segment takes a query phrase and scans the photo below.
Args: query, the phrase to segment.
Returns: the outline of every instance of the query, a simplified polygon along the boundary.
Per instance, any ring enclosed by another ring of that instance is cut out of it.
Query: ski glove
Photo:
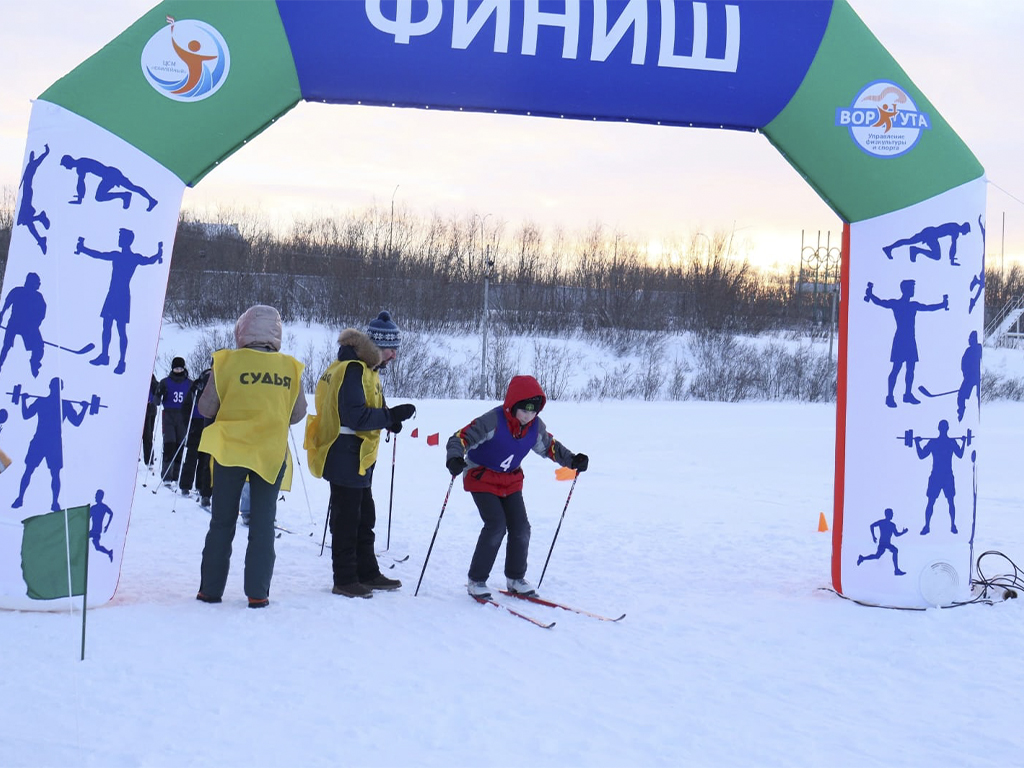
[[[577,453],[573,458],[569,468],[581,473],[584,472],[588,469],[589,459],[587,455],[582,453]]]
[[[389,409],[389,413],[392,420],[387,430],[395,434],[399,433],[402,428],[402,422],[412,417],[416,411],[415,406],[411,404],[400,404]]]
[[[467,465],[467,463],[462,456],[453,456],[447,460],[446,465],[449,471],[453,477],[457,476],[463,472]]]

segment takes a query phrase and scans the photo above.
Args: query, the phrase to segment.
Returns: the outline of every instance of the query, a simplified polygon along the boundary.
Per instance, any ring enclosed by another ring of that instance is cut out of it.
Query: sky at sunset
[[[506,233],[528,220],[551,232],[558,226],[577,233],[596,224],[664,250],[699,233],[733,235],[734,247],[762,264],[797,262],[803,233],[808,244],[830,236],[834,245],[841,234],[841,221],[762,135],[754,133],[419,110],[301,103],[186,193],[185,206],[206,214],[223,207],[248,209],[284,226],[294,218],[390,204],[420,216],[486,217],[487,229],[504,224]],[[1024,158],[1016,115],[1024,98],[1024,17],[1017,0],[852,0],[850,4],[982,162],[988,176],[988,264],[1024,256]],[[0,66],[8,76],[0,95],[0,188],[17,189],[32,99],[112,39],[155,4],[149,0],[98,0],[88,3],[65,0],[1,0]]]

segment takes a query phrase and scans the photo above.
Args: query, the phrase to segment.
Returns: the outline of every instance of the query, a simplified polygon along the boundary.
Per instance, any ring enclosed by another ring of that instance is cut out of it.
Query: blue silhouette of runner
[[[976,390],[980,407],[980,390],[981,366],[983,351],[983,346],[978,340],[977,331],[972,331],[969,336],[969,344],[961,359],[961,369],[963,376],[963,380],[957,394],[957,411],[958,421],[962,421],[965,413],[966,403],[972,392]]]
[[[960,265],[955,259],[956,254],[957,240],[960,235],[965,235],[972,230],[968,221],[961,224],[954,222],[949,222],[936,226],[930,226],[926,227],[918,233],[908,238],[898,240],[882,249],[888,259],[893,260],[892,251],[896,248],[903,246],[910,246],[909,251],[910,262],[916,262],[917,255],[923,255],[938,262],[943,257],[939,240],[943,237],[949,237],[951,241],[949,251],[950,264],[956,266]]]
[[[870,529],[873,541],[878,545],[876,553],[872,555],[858,556],[857,565],[859,566],[866,560],[873,560],[881,558],[885,551],[891,551],[895,575],[905,575],[904,571],[900,570],[898,564],[898,550],[892,543],[892,538],[901,536],[909,531],[905,526],[902,530],[897,530],[896,525],[892,522],[893,512],[892,508],[887,508],[884,513],[885,517],[871,524]],[[879,532],[876,537],[876,527]]]
[[[102,502],[104,491],[100,489],[96,491],[95,502],[90,507],[90,518],[91,526],[89,536],[96,550],[107,555],[112,563],[113,557],[113,551],[102,546],[100,542],[100,535],[106,532],[113,518],[113,513],[107,505]]]
[[[121,200],[124,209],[128,210],[133,192],[149,200],[147,212],[152,210],[158,202],[142,187],[133,183],[117,168],[103,164],[92,158],[82,157],[77,159],[65,154],[60,161],[60,165],[69,170],[74,170],[77,174],[76,196],[68,202],[77,206],[83,202],[86,190],[85,179],[90,174],[97,176],[99,180],[94,198],[98,203],[113,200]],[[124,191],[113,191],[117,187]]]
[[[912,300],[915,289],[915,280],[908,279],[900,283],[902,297],[895,299],[880,299],[873,294],[873,283],[868,281],[864,300],[893,311],[896,327],[891,350],[890,359],[893,364],[888,379],[888,393],[885,401],[887,406],[891,408],[897,407],[894,398],[894,389],[901,366],[906,365],[904,403],[919,405],[920,401],[912,394],[915,366],[919,358],[916,340],[916,316],[918,312],[925,311],[948,310],[948,295],[944,295],[942,302],[934,304],[924,304]]]
[[[90,363],[97,366],[109,364],[109,348],[112,332],[112,324],[116,322],[120,338],[120,359],[114,370],[114,374],[122,374],[125,369],[125,360],[128,342],[126,326],[130,321],[131,298],[130,293],[130,282],[137,267],[162,262],[162,242],[158,243],[157,253],[150,257],[144,257],[131,251],[131,246],[135,236],[133,232],[121,227],[118,242],[120,250],[101,252],[85,246],[83,237],[78,237],[75,254],[84,254],[93,258],[110,261],[112,265],[111,282],[100,315],[103,321],[102,334],[102,351]]]
[[[78,403],[82,409],[76,412],[75,403],[61,398],[63,383],[57,376],[50,380],[50,393],[46,396],[36,396],[25,393],[21,394],[21,406],[23,419],[27,420],[33,417],[37,419],[36,430],[29,444],[25,460],[25,470],[20,482],[19,493],[11,508],[21,508],[33,471],[45,460],[51,474],[52,511],[59,511],[61,507],[58,500],[61,485],[60,472],[63,467],[63,454],[61,424],[65,420],[77,427],[82,424],[89,403]],[[28,399],[34,397],[34,402],[29,406]]]
[[[30,152],[29,159],[21,181],[22,193],[21,202],[16,219],[17,225],[22,225],[26,227],[36,241],[42,253],[46,255],[46,237],[41,235],[36,227],[36,222],[40,223],[44,229],[49,229],[50,223],[45,211],[36,211],[33,206],[33,190],[32,186],[35,174],[39,166],[49,153],[49,146],[45,144],[43,153],[37,157],[34,152]]]
[[[24,285],[13,288],[8,295],[0,311],[0,327],[2,327],[3,318],[9,308],[11,312],[0,351],[0,370],[12,348],[17,336],[21,336],[25,348],[30,354],[30,365],[33,378],[38,376],[44,351],[44,343],[40,329],[47,310],[47,305],[39,289],[41,282],[39,276],[33,272],[29,272],[26,276]]]
[[[923,460],[930,455],[932,459],[932,470],[928,480],[926,495],[928,500],[925,512],[925,524],[921,532],[921,536],[930,533],[930,522],[936,500],[941,492],[946,496],[948,502],[952,534],[959,533],[955,524],[955,483],[952,465],[953,455],[963,459],[966,445],[966,437],[954,438],[948,435],[949,423],[942,419],[938,424],[939,436],[927,440],[926,446],[922,447],[922,437],[915,437],[914,442],[918,457]]]
[[[982,260],[981,269],[979,273],[973,277],[968,290],[973,290],[977,287],[977,292],[972,297],[969,302],[969,314],[972,312],[977,302],[980,298],[983,292],[985,284],[985,254],[986,232],[982,217],[979,215],[978,222],[982,237]]]

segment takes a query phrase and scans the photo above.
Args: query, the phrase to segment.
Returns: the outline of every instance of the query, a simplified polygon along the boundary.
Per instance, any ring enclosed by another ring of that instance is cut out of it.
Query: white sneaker
[[[487,599],[491,598],[491,593],[486,583],[481,581],[474,581],[470,580],[467,584],[467,590],[469,595],[475,598]]]
[[[531,583],[524,579],[507,579],[507,591],[517,594],[527,596],[534,596],[537,594]]]

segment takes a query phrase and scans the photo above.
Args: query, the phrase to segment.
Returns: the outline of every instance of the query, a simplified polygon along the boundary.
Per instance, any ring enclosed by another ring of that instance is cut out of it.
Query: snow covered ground
[[[247,610],[241,584],[245,529],[240,527],[225,603],[211,606],[194,600],[208,515],[198,504],[159,488],[141,470],[117,595],[108,605],[88,612],[86,659],[80,662],[81,614],[0,612],[0,765],[8,766],[1024,766],[1019,714],[1024,677],[1017,648],[1024,633],[1024,600],[919,612],[865,608],[828,593],[831,537],[817,530],[820,512],[831,522],[834,407],[791,403],[551,402],[542,415],[555,437],[592,460],[575,487],[542,585],[546,597],[626,619],[613,624],[522,602],[515,607],[558,625],[544,630],[467,598],[463,583],[480,522],[469,496],[455,484],[417,597],[413,595],[449,483],[442,452],[445,437],[493,404],[479,401],[418,401],[419,414],[393,444],[382,444],[376,483],[378,550],[387,536],[392,455],[395,465],[390,552],[410,559],[384,572],[405,582],[402,590],[359,601],[331,595],[329,552],[319,557],[329,487],[304,472],[279,507],[279,523],[294,532],[277,540],[277,563],[269,610]],[[986,404],[979,450],[977,553],[992,549],[1024,563],[1018,454],[1024,403]],[[555,465],[531,454],[524,464],[533,538],[528,578],[538,581],[571,484],[554,479]],[[501,555],[489,584],[502,586]],[[424,435],[437,432],[442,446],[427,446]]]

